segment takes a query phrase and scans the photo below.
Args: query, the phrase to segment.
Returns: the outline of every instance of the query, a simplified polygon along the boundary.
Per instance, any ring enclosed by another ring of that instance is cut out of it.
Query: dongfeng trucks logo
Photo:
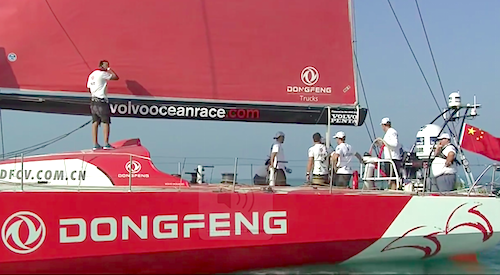
[[[133,178],[149,178],[149,173],[140,173],[142,169],[142,166],[140,162],[135,160],[130,161],[126,162],[124,167],[127,173],[119,173],[118,176],[120,178],[126,178],[131,176]]]
[[[301,73],[301,79],[305,85],[311,86],[315,84],[316,84],[319,79],[319,73],[317,69],[311,66],[304,68]]]
[[[23,254],[28,254],[38,249],[44,242],[46,235],[46,227],[42,219],[34,213],[27,211],[21,211],[13,214],[6,219],[1,229],[1,234],[2,240],[6,247],[14,253]]]
[[[300,101],[318,102],[319,99],[317,95],[320,94],[331,94],[332,90],[331,86],[315,86],[318,82],[320,78],[320,74],[317,68],[313,66],[307,66],[300,72],[300,80],[304,85],[299,86],[289,85],[287,87],[287,94],[299,94]],[[324,85],[324,80],[322,84]]]
[[[133,160],[132,162],[130,161],[127,162],[125,166],[127,172],[134,174],[140,172],[141,168],[142,168],[140,163],[137,161]]]

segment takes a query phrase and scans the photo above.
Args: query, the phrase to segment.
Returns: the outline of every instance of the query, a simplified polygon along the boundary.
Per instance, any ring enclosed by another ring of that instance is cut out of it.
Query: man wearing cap
[[[312,138],[313,138],[314,145],[308,149],[308,161],[306,173],[306,180],[314,184],[322,185],[326,185],[329,183],[328,178],[328,152],[326,146],[322,142],[322,138],[320,133],[315,133]],[[312,178],[311,175],[311,169],[312,171]]]
[[[270,161],[271,165],[270,170],[270,176],[269,185],[272,186],[279,185],[277,186],[282,186],[286,185],[285,164],[286,163],[284,153],[283,146],[285,135],[282,131],[278,131],[274,137],[276,141],[272,146],[271,151]]]
[[[385,134],[383,139],[386,144],[384,147],[384,154],[383,158],[387,160],[392,160],[395,164],[399,175],[401,175],[402,159],[403,150],[398,138],[398,134],[396,130],[391,127],[391,123],[390,118],[386,117],[381,120],[381,126]],[[386,176],[391,177],[395,176],[394,170],[390,163],[384,163],[383,170]],[[395,190],[397,187],[396,181],[389,181],[389,188]]]
[[[457,170],[455,162],[456,162],[455,158],[457,150],[450,142],[450,135],[447,133],[442,133],[438,138],[438,143],[435,149],[434,154],[435,158],[432,162],[431,167],[433,178],[431,181],[430,188],[427,185],[427,191],[436,192],[448,192],[454,190],[454,186],[456,181],[456,176]]]
[[[345,133],[339,130],[333,137],[337,142],[337,146],[331,156],[332,169],[334,170],[333,182],[334,186],[347,187],[350,181],[353,173],[351,166],[352,157],[356,156],[360,162],[362,158],[360,154],[356,152],[353,152],[351,145],[345,143],[346,137]]]

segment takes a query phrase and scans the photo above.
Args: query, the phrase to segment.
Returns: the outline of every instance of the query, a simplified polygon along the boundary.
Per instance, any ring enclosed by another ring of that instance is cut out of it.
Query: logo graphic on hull
[[[28,254],[38,249],[44,242],[46,235],[46,227],[42,219],[34,213],[27,211],[21,211],[13,214],[6,219],[1,229],[1,234],[2,240],[6,247],[14,253],[23,254]]]
[[[493,228],[490,222],[477,208],[483,204],[476,202],[472,203],[468,203],[463,203],[453,210],[446,222],[444,230],[435,227],[425,226],[418,226],[411,229],[404,233],[401,237],[397,238],[384,247],[381,252],[404,248],[411,248],[420,250],[424,252],[424,256],[421,258],[428,258],[436,255],[441,251],[442,245],[438,238],[440,236],[449,234],[459,228],[469,227],[476,229],[482,233],[482,242],[485,242],[493,236]],[[428,240],[427,245],[421,245],[418,241],[419,237]],[[478,220],[473,223],[473,219]]]
[[[140,173],[142,169],[142,166],[140,162],[135,160],[134,160],[126,162],[124,167],[127,173],[119,173],[118,176],[120,178],[127,178],[131,176],[134,178],[149,178],[149,173]]]
[[[132,162],[130,161],[127,162],[125,166],[125,168],[127,172],[132,172],[130,173],[135,174],[139,172],[140,172],[141,168],[142,168],[140,163],[137,161],[133,160]]]

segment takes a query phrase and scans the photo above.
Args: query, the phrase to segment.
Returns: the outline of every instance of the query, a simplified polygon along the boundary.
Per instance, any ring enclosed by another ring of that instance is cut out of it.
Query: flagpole
[[[469,108],[465,107],[465,113],[463,117],[463,119],[460,130],[460,136],[458,144],[456,140],[455,139],[455,143],[457,143],[458,147],[459,148],[457,148],[460,154],[460,158],[466,177],[469,187],[473,186],[473,185],[475,181],[474,177],[470,169],[468,160],[467,159],[461,146],[462,144],[463,138],[465,134],[466,129],[465,124],[466,126],[466,119],[468,115],[469,111]]]
[[[459,143],[457,145],[461,147],[462,142],[464,134],[465,134],[465,130],[466,126],[465,128],[466,123],[465,119],[466,117],[464,116],[462,124],[459,132],[460,134]],[[467,111],[469,110],[466,110],[466,114],[467,116]]]

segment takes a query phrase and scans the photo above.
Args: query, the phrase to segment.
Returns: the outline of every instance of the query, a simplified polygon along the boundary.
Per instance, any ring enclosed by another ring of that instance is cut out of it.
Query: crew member
[[[312,138],[314,143],[313,146],[308,149],[308,161],[306,173],[306,181],[313,183],[311,184],[325,185],[329,184],[328,173],[328,152],[326,146],[322,142],[322,138],[320,133],[315,133]],[[312,181],[311,178],[311,169],[312,171]]]
[[[111,122],[110,117],[111,115],[108,97],[107,96],[107,80],[118,80],[119,78],[117,74],[109,67],[109,62],[103,59],[99,64],[99,68],[93,71],[88,77],[87,86],[91,95],[91,102],[90,106],[93,124],[92,125],[92,134],[94,145],[93,149],[114,149],[109,143],[110,125]],[[98,128],[102,121],[103,125],[104,147],[101,147],[98,142]]]
[[[398,138],[398,134],[396,130],[391,126],[391,122],[389,118],[386,117],[381,120],[381,126],[385,134],[383,139],[386,144],[384,147],[383,158],[387,160],[392,160],[395,164],[399,175],[401,175],[402,160],[403,150]],[[383,168],[384,173],[388,177],[394,177],[395,175],[394,169],[390,163],[384,163]],[[397,186],[396,181],[392,180],[389,183],[389,189],[396,190]],[[379,145],[383,145],[380,142]]]
[[[456,166],[456,155],[457,151],[454,145],[450,143],[450,135],[447,133],[442,133],[438,138],[438,143],[435,149],[434,154],[435,157],[431,165],[431,169],[433,176],[431,180],[431,184],[430,189],[431,192],[446,192],[453,191],[455,186],[457,169]]]
[[[340,131],[332,138],[335,138],[337,142],[337,145],[334,152],[331,154],[331,158],[332,168],[334,172],[333,181],[333,185],[341,187],[348,187],[350,181],[353,173],[351,166],[352,157],[356,156],[360,162],[362,162],[362,158],[360,154],[353,151],[351,146],[345,142],[346,136],[344,132]]]
[[[270,170],[270,181],[269,185],[272,186],[286,186],[285,163],[286,163],[283,145],[285,138],[285,134],[279,130],[274,137],[275,142],[272,146],[271,151],[270,161],[271,165]]]

